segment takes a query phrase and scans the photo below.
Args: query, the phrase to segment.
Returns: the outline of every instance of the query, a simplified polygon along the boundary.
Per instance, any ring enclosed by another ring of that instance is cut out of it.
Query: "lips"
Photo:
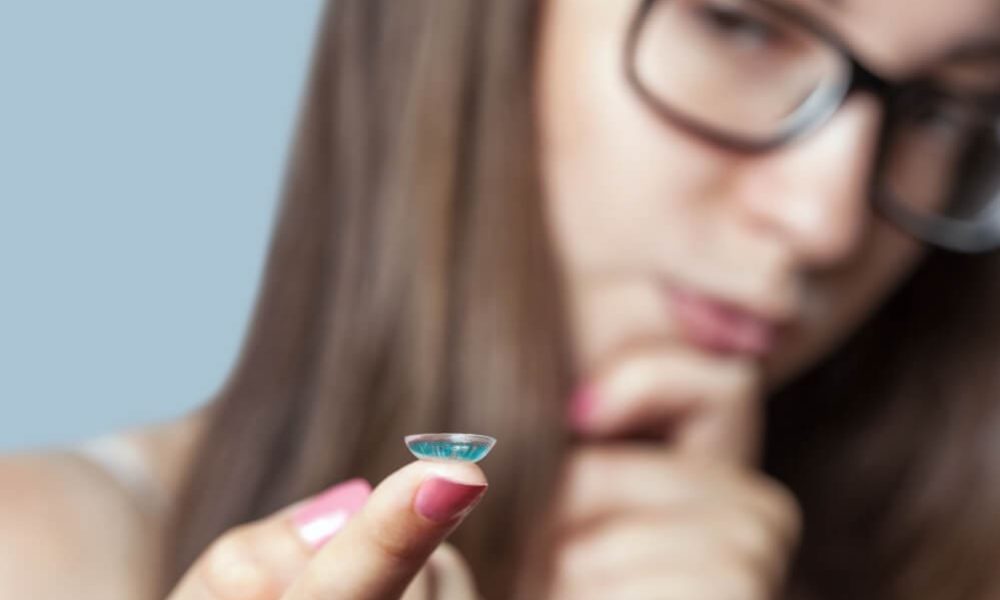
[[[773,322],[755,315],[731,303],[723,301],[689,290],[671,287],[669,291],[673,316],[679,327],[683,336],[689,341],[707,350],[720,353],[761,356],[771,351],[775,343],[777,325]]]

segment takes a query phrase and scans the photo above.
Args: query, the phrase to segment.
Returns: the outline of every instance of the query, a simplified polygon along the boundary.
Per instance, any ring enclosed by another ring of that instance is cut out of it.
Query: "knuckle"
[[[725,579],[726,582],[727,592],[724,598],[728,600],[769,600],[770,596],[769,586],[765,582],[766,580],[758,575],[750,573],[746,571],[739,571],[732,574]]]
[[[606,531],[598,526],[592,524],[578,528],[574,531],[568,531],[557,546],[557,551],[551,563],[554,571],[563,581],[576,582],[592,579],[606,572],[603,566],[607,564],[608,557],[603,551],[602,543],[607,544]]]
[[[801,534],[803,526],[803,512],[797,497],[786,487],[775,481],[768,480],[763,489],[763,493],[766,503],[771,509],[770,513],[772,524],[786,542],[793,545],[797,543]]]
[[[606,574],[596,572],[592,569],[580,569],[576,562],[568,563],[563,559],[558,559],[549,579],[549,593],[545,597],[549,600],[583,600],[589,598],[608,598],[617,597],[607,589],[610,579]]]
[[[751,394],[756,386],[757,378],[755,371],[747,365],[739,364],[731,365],[728,371],[728,377],[725,378],[726,389],[731,397],[739,398]]]
[[[730,560],[720,559],[720,564],[724,565],[724,571],[703,581],[716,593],[706,595],[710,597],[716,597],[720,600],[768,600],[772,598],[771,579],[756,566],[734,556],[729,556]]]
[[[733,362],[724,371],[724,375],[719,378],[722,394],[727,401],[741,401],[754,394],[759,384],[759,375],[755,369],[746,364]]]
[[[733,545],[731,551],[733,560],[741,566],[743,571],[753,574],[756,585],[773,584],[783,577],[786,571],[788,556],[782,544],[776,537],[774,531],[761,520],[744,518],[739,524],[730,528],[728,534]]]
[[[601,386],[603,395],[613,398],[629,398],[643,393],[650,381],[648,361],[641,358],[623,361],[605,374],[605,379]]]
[[[748,556],[753,557],[768,555],[774,552],[775,540],[766,523],[757,519],[747,518],[746,514],[740,513],[739,515],[731,519],[726,528],[726,533],[741,552]]]
[[[569,580],[573,580],[582,570],[580,565],[586,562],[581,560],[589,554],[587,544],[581,540],[574,543],[564,543],[559,551],[556,555],[553,561],[554,572],[564,579]]]
[[[226,600],[265,600],[274,596],[275,582],[258,561],[252,541],[252,533],[249,526],[240,526],[228,532],[214,542],[209,548],[199,566],[198,576],[213,599]]]
[[[591,447],[586,447],[580,449],[573,454],[572,467],[575,475],[582,476],[603,476],[609,472],[613,472],[615,467],[620,463],[620,459],[615,449]]]
[[[610,478],[614,478],[619,472],[616,467],[621,463],[615,452],[594,448],[581,448],[570,455],[566,467],[564,484],[567,493],[577,497],[589,497],[607,485]]]

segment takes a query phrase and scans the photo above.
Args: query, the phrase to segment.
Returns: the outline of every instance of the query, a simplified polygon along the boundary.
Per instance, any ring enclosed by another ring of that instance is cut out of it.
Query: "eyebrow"
[[[1000,37],[993,35],[960,42],[942,55],[945,62],[968,61],[987,61],[1000,60]],[[843,9],[846,5],[848,0],[817,0],[821,3],[837,9]]]

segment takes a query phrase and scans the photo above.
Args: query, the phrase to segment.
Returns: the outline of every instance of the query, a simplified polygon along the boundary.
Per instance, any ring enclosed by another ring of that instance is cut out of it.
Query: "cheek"
[[[649,240],[690,229],[698,208],[687,199],[705,197],[723,166],[711,150],[670,129],[645,106],[626,83],[622,66],[626,31],[634,3],[615,0],[553,0],[544,35],[538,98],[548,217],[566,266],[573,270],[606,270],[637,267],[648,252]]]

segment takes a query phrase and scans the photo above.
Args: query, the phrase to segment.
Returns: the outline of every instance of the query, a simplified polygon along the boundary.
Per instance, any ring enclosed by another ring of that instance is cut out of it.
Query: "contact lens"
[[[478,462],[486,456],[496,443],[496,439],[485,435],[458,433],[430,433],[409,435],[404,438],[407,448],[419,459],[429,460]]]

